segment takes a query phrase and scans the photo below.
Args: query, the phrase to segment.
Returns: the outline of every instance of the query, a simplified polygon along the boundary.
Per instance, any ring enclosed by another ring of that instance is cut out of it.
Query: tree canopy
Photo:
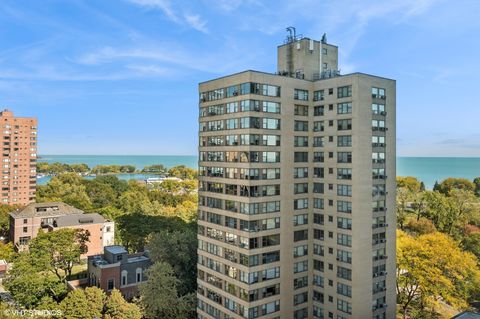
[[[477,258],[472,254],[461,250],[453,239],[446,235],[438,232],[413,237],[399,230],[397,234],[397,301],[401,307],[405,319],[414,308],[423,308],[428,307],[434,310],[441,300],[459,309],[464,309],[468,307],[467,301],[480,285],[480,272],[477,267]]]

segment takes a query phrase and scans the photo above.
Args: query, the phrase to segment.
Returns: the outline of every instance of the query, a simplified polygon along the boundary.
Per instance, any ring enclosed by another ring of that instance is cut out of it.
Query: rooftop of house
[[[67,215],[61,216],[56,219],[54,227],[68,227],[81,225],[92,224],[102,224],[106,221],[104,217],[97,213],[90,213],[88,214],[79,214]]]
[[[480,313],[476,313],[468,311],[467,311],[460,313],[450,319],[480,319]]]
[[[147,251],[138,253],[128,254],[127,250],[123,246],[117,245],[108,246],[104,247],[105,253],[109,253],[113,255],[119,255],[126,254],[127,258],[123,260],[130,264],[135,263],[148,262],[150,259]],[[114,259],[114,261],[108,260],[109,258],[104,255],[98,255],[89,257],[89,264],[91,263],[93,266],[102,268],[108,266],[116,264],[120,262]]]
[[[14,218],[21,218],[44,217],[50,217],[66,215],[77,215],[85,213],[81,210],[61,202],[49,202],[45,203],[34,203],[30,204],[23,208],[12,212],[9,214]]]
[[[108,246],[104,248],[104,250],[109,252],[113,254],[118,254],[127,253],[127,251],[123,246],[117,245],[111,245],[113,246]]]

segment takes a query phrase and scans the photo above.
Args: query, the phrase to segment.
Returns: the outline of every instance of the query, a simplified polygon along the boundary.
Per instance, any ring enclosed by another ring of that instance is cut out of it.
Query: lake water
[[[450,177],[460,177],[472,180],[476,177],[480,177],[480,158],[439,157],[397,157],[397,176],[413,176],[418,178],[424,182],[427,188],[432,188],[435,182]],[[42,155],[39,161],[51,163],[58,162],[70,164],[77,163],[84,163],[90,166],[114,164],[121,165],[134,165],[139,171],[145,166],[156,164],[162,164],[168,168],[178,165],[183,165],[196,169],[198,164],[198,156],[176,156],[172,155],[150,156],[109,156],[87,155]],[[143,174],[120,174],[118,178],[127,179],[145,179],[152,176]],[[39,185],[48,182],[48,177],[38,180]]]

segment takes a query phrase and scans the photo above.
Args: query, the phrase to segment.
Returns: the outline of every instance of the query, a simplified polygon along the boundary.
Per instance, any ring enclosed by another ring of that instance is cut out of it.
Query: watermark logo
[[[60,310],[24,310],[8,309],[4,311],[4,315],[8,317],[12,317],[14,316],[31,318],[46,317],[58,317],[62,316],[63,312]]]

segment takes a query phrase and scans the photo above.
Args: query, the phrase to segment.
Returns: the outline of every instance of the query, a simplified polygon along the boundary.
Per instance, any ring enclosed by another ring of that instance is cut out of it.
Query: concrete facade
[[[288,62],[292,70],[302,70],[304,75],[299,78],[298,73],[285,72],[285,45],[279,47],[279,74],[246,71],[200,84],[199,209],[198,318],[375,318],[395,318],[395,160],[396,144],[395,129],[396,83],[392,80],[360,73],[338,76],[337,47],[315,41],[311,50],[310,39],[300,39],[287,44],[292,46],[297,55]],[[310,64],[319,60],[330,61],[328,72],[318,74],[320,64]]]
[[[10,110],[5,110],[0,113],[0,123],[2,135],[2,170],[1,177],[2,187],[1,198],[2,204],[15,205],[26,205],[35,201],[36,183],[37,136],[37,120],[34,118],[25,118],[15,117]]]

